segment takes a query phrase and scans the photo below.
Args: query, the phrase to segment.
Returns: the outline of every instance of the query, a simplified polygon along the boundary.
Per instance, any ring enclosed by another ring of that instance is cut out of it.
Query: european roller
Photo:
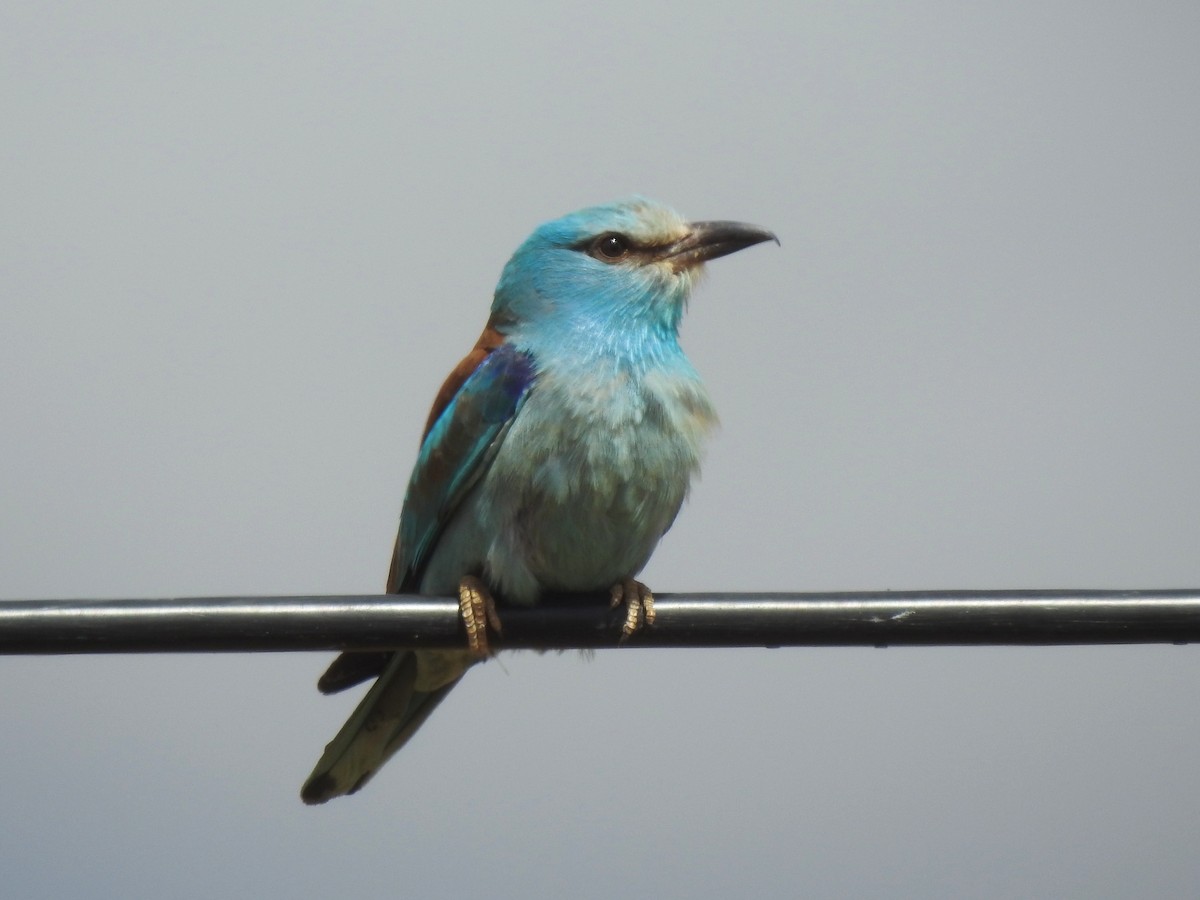
[[[545,592],[604,592],[626,611],[624,636],[653,621],[653,594],[635,578],[673,522],[700,464],[703,443],[718,421],[705,387],[677,341],[681,317],[705,262],[776,237],[763,229],[731,221],[690,222],[656,202],[638,198],[585,209],[543,224],[517,249],[502,272],[483,334],[442,385],[433,404],[404,501],[387,592],[458,596],[468,638],[464,649],[342,654],[320,679],[319,688],[329,694],[373,677],[376,682],[325,751],[301,791],[304,802],[314,804],[357,791],[407,741],[474,663],[488,656],[488,628],[500,629],[495,604],[534,605]]]

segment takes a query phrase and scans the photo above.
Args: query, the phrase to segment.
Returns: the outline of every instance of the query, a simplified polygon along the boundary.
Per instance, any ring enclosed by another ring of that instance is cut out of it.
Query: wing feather
[[[504,343],[488,351],[432,422],[424,440],[407,489],[388,587],[391,593],[417,590],[423,570],[444,528],[465,495],[484,474],[509,425],[518,412],[534,382],[536,373],[532,357]]]

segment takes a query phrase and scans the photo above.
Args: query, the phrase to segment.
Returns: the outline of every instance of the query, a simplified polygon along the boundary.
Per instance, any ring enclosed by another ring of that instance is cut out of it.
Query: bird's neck
[[[586,317],[569,319],[558,322],[540,322],[536,328],[519,329],[510,338],[518,346],[531,352],[541,366],[551,366],[562,371],[595,372],[599,370],[618,371],[636,376],[653,370],[688,364],[678,341],[677,323],[641,318]]]

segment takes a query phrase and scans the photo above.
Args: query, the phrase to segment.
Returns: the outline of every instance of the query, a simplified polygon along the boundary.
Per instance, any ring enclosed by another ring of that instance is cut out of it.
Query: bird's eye
[[[600,236],[593,241],[591,248],[591,255],[604,261],[616,261],[627,255],[630,249],[630,242],[622,235],[614,233],[609,233]]]

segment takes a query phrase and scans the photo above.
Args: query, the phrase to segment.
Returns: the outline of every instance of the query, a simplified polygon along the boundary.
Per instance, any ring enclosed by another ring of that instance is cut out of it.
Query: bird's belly
[[[511,600],[533,602],[541,590],[588,591],[608,589],[613,583],[638,574],[676,515],[700,461],[702,440],[716,421],[699,381],[644,378],[635,385],[619,381],[590,386],[542,380],[513,424],[481,486],[480,506],[490,539],[485,566],[490,577]]]
[[[544,589],[579,591],[604,589],[640,571],[674,518],[687,490],[687,481],[677,473],[643,466],[626,469],[591,468],[585,471],[557,471],[551,477],[572,483],[565,496],[558,491],[534,491],[515,519],[517,545],[527,567]],[[557,461],[547,461],[545,469],[555,468]]]

